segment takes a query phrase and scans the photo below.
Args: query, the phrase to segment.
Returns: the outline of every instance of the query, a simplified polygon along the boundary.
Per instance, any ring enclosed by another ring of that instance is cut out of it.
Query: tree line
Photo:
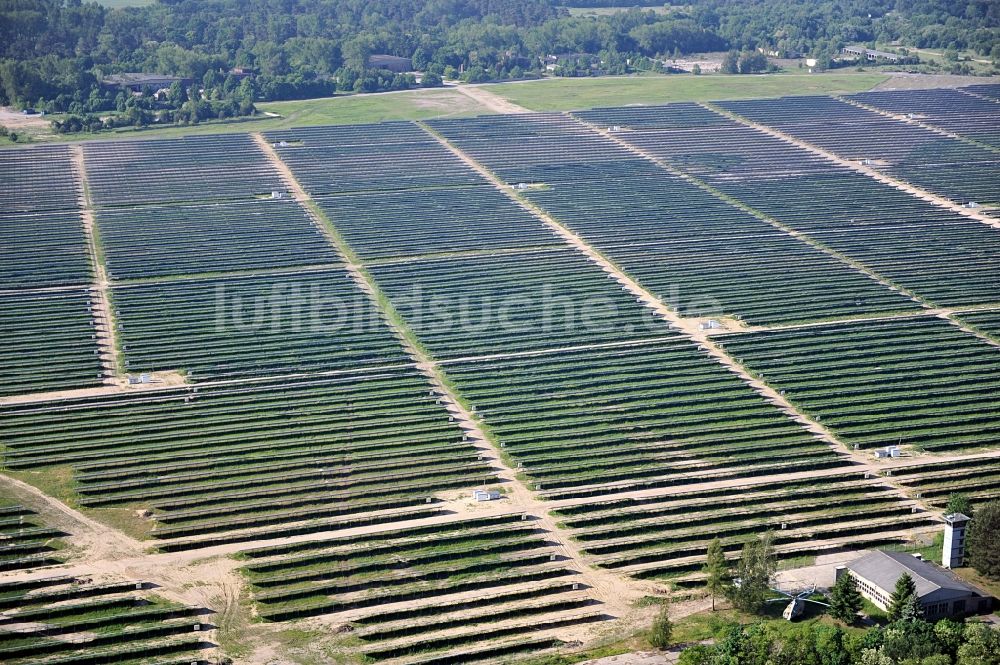
[[[572,76],[657,69],[657,57],[733,49],[748,55],[759,48],[828,56],[847,43],[896,42],[917,47],[967,49],[1000,58],[1000,3],[985,0],[695,0],[662,13],[636,8],[605,16],[573,16],[555,0],[160,0],[149,6],[112,9],[79,0],[0,0],[0,103],[80,114],[122,113],[118,92],[100,87],[100,79],[119,72],[146,72],[177,76],[192,81],[186,109],[159,98],[125,103],[134,121],[172,117],[183,122],[250,112],[254,101],[324,96],[340,92],[370,92],[414,87],[415,78],[370,67],[372,54],[388,54],[410,58],[415,69],[427,73],[424,85],[437,85],[443,76],[482,81],[538,76],[546,71],[547,56],[557,56],[556,74]],[[737,58],[733,71],[760,71],[758,59],[747,56]],[[254,72],[251,83],[226,81],[234,67]]]

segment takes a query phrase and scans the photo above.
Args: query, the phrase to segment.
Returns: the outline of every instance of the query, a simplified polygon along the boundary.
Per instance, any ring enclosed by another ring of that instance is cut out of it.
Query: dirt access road
[[[477,85],[460,85],[455,87],[455,90],[485,106],[496,113],[501,114],[511,114],[532,113],[533,111],[513,103],[497,95],[490,91],[485,87]]]
[[[511,507],[533,515],[538,519],[539,526],[547,531],[564,556],[571,560],[596,597],[620,617],[630,611],[630,601],[639,597],[644,591],[642,585],[632,584],[620,576],[589,565],[566,532],[559,529],[549,512],[550,507],[518,480],[516,471],[507,465],[496,444],[488,438],[476,417],[469,412],[447,384],[435,359],[427,356],[417,343],[415,335],[400,318],[389,316],[389,323],[399,334],[410,356],[417,361],[416,365],[432,384],[454,419],[469,435],[471,441],[498,471],[497,476],[506,482],[509,492],[507,498]],[[295,199],[319,217],[326,217],[319,208],[311,204],[311,198],[271,145],[258,133],[254,138],[265,155],[286,182]],[[317,220],[342,258],[355,281],[376,300],[384,296],[361,265],[347,253],[347,249],[341,238],[337,237],[329,220],[322,218]],[[486,93],[487,97],[479,98],[484,104],[489,97],[502,101],[491,93]]]

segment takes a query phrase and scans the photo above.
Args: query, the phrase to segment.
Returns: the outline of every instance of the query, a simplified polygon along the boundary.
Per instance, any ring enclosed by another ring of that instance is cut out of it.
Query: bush
[[[660,610],[651,627],[649,635],[649,641],[652,646],[659,649],[664,649],[670,646],[672,633],[672,623],[669,617],[669,603],[664,603]]]
[[[767,69],[769,64],[766,56],[759,52],[747,51],[740,55],[737,66],[739,73],[744,74],[763,72]]]

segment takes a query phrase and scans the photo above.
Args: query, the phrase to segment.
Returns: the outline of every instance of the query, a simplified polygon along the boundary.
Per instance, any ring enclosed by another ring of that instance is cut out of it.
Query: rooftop
[[[390,63],[409,64],[412,60],[409,58],[386,54],[372,54],[369,58],[369,63]]]
[[[915,583],[918,596],[923,597],[942,589],[950,591],[983,595],[981,591],[959,579],[955,574],[932,563],[918,559],[909,553],[883,551],[879,550],[870,553],[848,564],[847,568],[885,590],[893,590],[898,579],[904,572],[908,573]]]
[[[169,75],[150,73],[127,72],[106,76],[102,82],[111,85],[133,85],[138,84],[168,81],[179,81],[183,79]]]
[[[892,59],[896,59],[900,57],[899,54],[867,48],[863,46],[848,46],[843,48],[843,51],[851,53],[862,53],[878,57]]]

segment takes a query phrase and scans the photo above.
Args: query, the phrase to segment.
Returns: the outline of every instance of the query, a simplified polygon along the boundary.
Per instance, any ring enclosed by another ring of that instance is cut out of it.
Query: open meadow
[[[804,94],[849,93],[866,91],[889,79],[889,74],[848,72],[829,72],[818,74],[767,74],[750,76],[710,75],[661,75],[585,78],[550,78],[533,81],[424,89],[290,101],[257,103],[258,116],[226,121],[209,121],[197,125],[117,129],[113,131],[84,135],[83,140],[109,140],[189,136],[234,132],[254,132],[293,127],[351,124],[471,116],[496,112],[488,100],[505,101],[532,111],[561,111],[603,106],[749,98]],[[29,141],[47,142],[79,139],[61,136],[51,131],[47,118],[32,116],[25,119],[14,117],[10,125]],[[5,137],[0,137],[0,148],[15,145]],[[484,91],[487,102],[480,95],[463,93],[471,89]]]

